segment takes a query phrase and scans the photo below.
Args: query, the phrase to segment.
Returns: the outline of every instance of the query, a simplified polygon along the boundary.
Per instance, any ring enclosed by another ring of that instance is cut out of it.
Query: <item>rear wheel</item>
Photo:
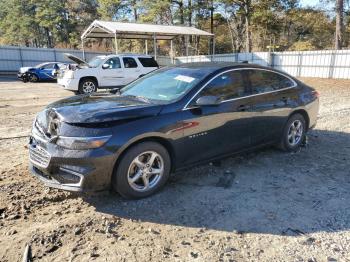
[[[300,114],[293,114],[289,119],[284,129],[283,135],[281,140],[280,147],[282,149],[290,152],[295,151],[302,145],[305,140],[306,126],[306,122],[304,117]]]
[[[81,80],[79,84],[79,91],[78,89],[79,94],[89,94],[93,93],[97,91],[97,83],[94,79],[88,78]]]
[[[125,198],[131,198],[135,199],[149,196],[160,190],[169,178],[171,161],[167,150],[160,144],[153,142],[143,142],[129,149],[122,157],[113,175],[112,185],[115,190]]]

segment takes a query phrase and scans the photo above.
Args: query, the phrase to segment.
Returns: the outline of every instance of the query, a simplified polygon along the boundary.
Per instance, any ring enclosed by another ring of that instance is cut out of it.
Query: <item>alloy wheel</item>
[[[162,157],[157,153],[153,151],[148,151],[140,154],[132,161],[129,167],[127,176],[129,185],[136,191],[141,192],[149,191],[157,185],[161,179],[164,172],[164,162]]]
[[[288,132],[288,144],[289,142],[290,146],[294,146],[298,145],[301,139],[302,139],[304,128],[303,129],[303,124],[300,120],[296,119],[298,120],[293,121],[290,126]]]
[[[84,93],[87,94],[93,93],[95,90],[95,83],[91,81],[86,81],[85,83],[84,81],[82,88]]]
[[[36,75],[32,74],[30,74],[29,78],[30,82],[37,82],[38,81],[38,77]]]

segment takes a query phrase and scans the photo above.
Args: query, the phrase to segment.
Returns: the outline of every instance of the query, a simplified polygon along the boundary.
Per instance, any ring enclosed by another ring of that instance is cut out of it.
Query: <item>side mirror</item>
[[[111,66],[107,63],[106,63],[102,65],[102,69],[107,69]]]
[[[201,96],[203,97],[199,97],[196,101],[195,105],[200,106],[215,106],[219,104],[219,102],[220,102],[218,97],[216,96]]]

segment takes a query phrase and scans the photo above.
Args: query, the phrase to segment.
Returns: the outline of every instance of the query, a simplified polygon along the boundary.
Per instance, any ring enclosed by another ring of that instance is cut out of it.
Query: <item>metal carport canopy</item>
[[[116,37],[126,39],[146,39],[167,40],[171,40],[176,37],[182,35],[204,36],[213,37],[214,35],[208,32],[192,27],[180,26],[164,25],[146,24],[138,23],[116,22],[105,21],[95,20],[84,32],[81,37],[82,39],[87,38],[114,38]]]
[[[83,54],[85,60],[84,43],[84,39],[89,38],[114,38],[115,42],[115,50],[118,54],[118,43],[117,39],[144,39],[146,47],[146,54],[148,53],[147,42],[148,39],[153,39],[154,43],[154,56],[157,60],[157,55],[156,40],[171,40],[171,56],[173,56],[173,38],[180,36],[185,36],[186,46],[186,56],[188,56],[188,48],[189,36],[206,36],[213,39],[212,54],[214,54],[215,47],[214,34],[192,27],[167,25],[145,24],[139,23],[117,22],[95,20],[84,32],[81,37],[82,40]]]

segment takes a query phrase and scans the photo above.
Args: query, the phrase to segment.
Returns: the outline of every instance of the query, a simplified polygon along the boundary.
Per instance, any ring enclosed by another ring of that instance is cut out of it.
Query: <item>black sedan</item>
[[[304,141],[306,132],[316,124],[319,104],[318,93],[312,88],[285,73],[257,65],[232,63],[196,63],[160,69],[133,82],[114,94],[100,93],[70,97],[50,104],[46,109],[38,114],[34,122],[29,144],[30,166],[32,173],[49,186],[72,191],[92,191],[106,189],[111,186],[125,198],[139,198],[148,196],[159,190],[166,182],[171,172],[228,156],[232,154],[268,145],[277,145],[285,151],[296,151]]]

